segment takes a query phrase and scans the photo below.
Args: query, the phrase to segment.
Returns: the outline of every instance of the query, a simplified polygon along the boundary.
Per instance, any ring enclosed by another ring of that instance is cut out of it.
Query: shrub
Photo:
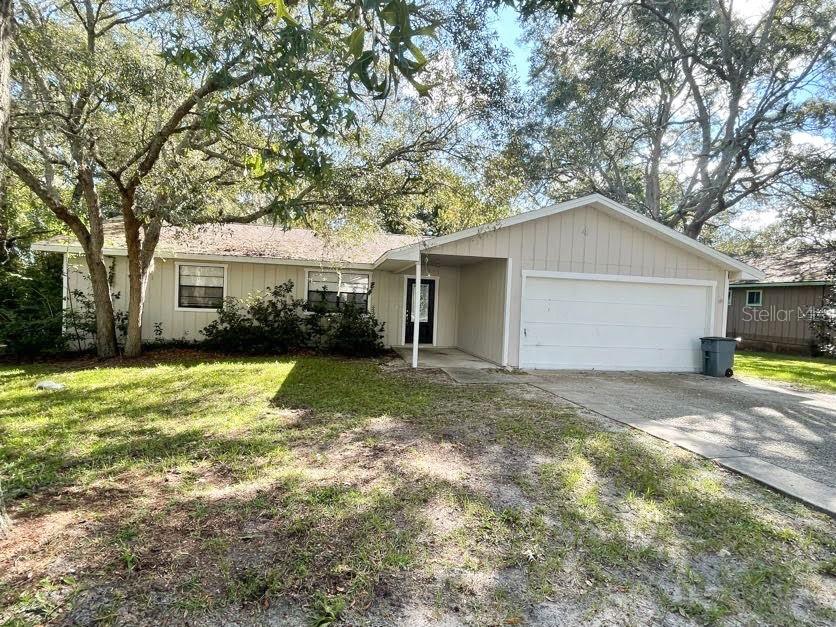
[[[218,318],[201,331],[205,338],[204,346],[225,352],[255,354],[281,354],[306,349],[349,356],[370,356],[380,354],[384,348],[382,340],[384,325],[376,319],[373,312],[364,312],[352,304],[344,304],[337,312],[328,312],[317,306],[308,308],[303,300],[293,298],[293,281],[288,281],[284,284],[250,294],[244,300],[233,297],[226,298],[218,311]]]
[[[227,352],[258,354],[282,354],[308,346],[308,330],[302,315],[305,302],[293,298],[293,281],[288,281],[283,284],[267,289],[265,293],[260,291],[251,294],[244,300],[233,297],[226,298],[218,311],[218,318],[200,332],[206,337],[205,344],[209,347]]]
[[[351,303],[347,303],[337,312],[325,314],[319,322],[319,343],[317,347],[321,352],[341,354],[346,356],[365,357],[378,355],[384,350],[383,339],[384,324],[379,322],[374,315],[373,311],[365,312]]]
[[[833,262],[829,270],[829,277],[835,284],[825,287],[823,300],[811,322],[811,327],[814,334],[813,354],[831,357],[836,357],[836,262]]]
[[[32,264],[13,271],[0,266],[0,334],[0,351],[18,358],[57,353],[65,350],[65,342],[62,333],[62,302],[61,257],[56,255],[37,255]]]

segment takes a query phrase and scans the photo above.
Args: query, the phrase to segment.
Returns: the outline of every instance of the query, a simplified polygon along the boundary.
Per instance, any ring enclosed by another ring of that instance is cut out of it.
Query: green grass
[[[790,356],[785,354],[749,352],[739,352],[735,357],[734,369],[737,374],[788,383],[828,393],[836,393],[836,359],[813,357]]]
[[[656,608],[707,623],[719,621],[793,623],[793,607],[804,606],[808,620],[832,620],[832,613],[811,591],[833,573],[834,533],[830,520],[743,480],[734,481],[704,460],[634,432],[608,432],[528,386],[456,386],[441,376],[408,372],[386,374],[375,362],[320,358],[207,360],[188,352],[179,358],[133,365],[68,364],[0,367],[0,473],[21,545],[0,545],[0,623],[123,621],[123,612],[153,624],[173,615],[240,622],[276,603],[295,613],[288,621],[321,624],[362,622],[392,599],[419,599],[437,621],[448,615],[475,625],[531,621],[526,609],[559,597],[586,617],[608,608],[614,595],[635,595]],[[37,392],[33,385],[45,377],[68,385],[62,392]]]

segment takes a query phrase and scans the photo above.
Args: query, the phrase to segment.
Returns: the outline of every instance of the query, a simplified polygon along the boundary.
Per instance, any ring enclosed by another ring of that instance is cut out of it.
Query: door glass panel
[[[419,309],[419,322],[428,322],[429,284],[422,284],[421,285]],[[414,322],[414,311],[410,311],[410,322]],[[413,286],[413,290],[409,297],[414,299],[414,284]]]

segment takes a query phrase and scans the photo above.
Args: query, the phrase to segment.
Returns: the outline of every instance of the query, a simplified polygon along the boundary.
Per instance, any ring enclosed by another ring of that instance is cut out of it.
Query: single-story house
[[[200,337],[200,332],[216,315],[215,309],[223,297],[239,296],[292,279],[299,298],[320,298],[323,288],[331,301],[352,300],[367,303],[385,325],[385,344],[392,347],[411,346],[414,366],[420,359],[419,347],[453,347],[501,366],[552,369],[695,371],[701,370],[700,335],[725,335],[729,282],[763,278],[759,270],[718,252],[596,193],[448,235],[425,239],[373,233],[350,245],[317,236],[311,231],[247,225],[223,225],[190,230],[166,229],[159,244],[143,315],[145,337],[173,339]],[[79,262],[80,248],[70,240],[53,239],[33,246],[36,250],[62,252],[67,260],[69,292],[84,287],[84,264]],[[124,242],[119,241],[118,225],[110,225],[105,253],[112,258],[114,292],[128,293]],[[420,305],[413,302],[416,277],[420,277]]]
[[[741,338],[740,345],[745,348],[804,354],[815,352],[816,337],[811,323],[822,305],[827,291],[835,288],[829,265],[830,260],[826,256],[788,248],[773,254],[749,257],[744,261],[761,269],[765,276],[758,281],[744,279],[730,284],[727,336]]]

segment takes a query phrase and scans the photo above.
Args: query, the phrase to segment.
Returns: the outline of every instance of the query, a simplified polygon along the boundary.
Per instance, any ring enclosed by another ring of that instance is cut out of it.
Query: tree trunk
[[[124,353],[126,357],[136,357],[142,354],[142,317],[147,286],[150,274],[153,270],[153,255],[159,239],[161,220],[153,217],[149,224],[144,225],[136,219],[133,207],[133,198],[128,198],[123,201],[123,216],[125,223],[125,233],[128,258],[129,293],[127,334]]]
[[[11,520],[6,513],[4,495],[2,486],[2,482],[0,482],[0,539],[8,535],[11,529]]]
[[[133,255],[129,254],[128,263],[129,287],[128,322],[124,353],[126,357],[139,357],[142,352],[142,315],[144,304],[144,300],[150,269],[143,271],[141,253]]]
[[[695,240],[698,239],[702,229],[704,225],[704,221],[694,220],[685,225],[684,232],[687,236]]]
[[[4,157],[9,144],[10,110],[10,61],[12,38],[12,0],[0,0],[0,205],[8,202],[6,183],[6,168]],[[7,234],[3,233],[0,237],[0,264],[5,263],[8,258],[6,243]],[[0,535],[2,535],[5,524],[8,520],[3,509],[2,491],[0,488]],[[1,216],[5,207],[0,206]]]
[[[12,0],[0,0],[0,169],[5,169],[3,157],[8,146],[10,119],[10,61],[12,42]]]
[[[113,305],[107,268],[104,259],[98,252],[91,249],[85,251],[85,258],[88,268],[95,308],[97,357],[101,359],[114,358],[118,353]]]
[[[87,164],[82,162],[79,167],[78,180],[81,186],[81,192],[85,200],[89,225],[89,236],[84,238],[82,233],[76,233],[83,247],[88,268],[95,305],[97,354],[100,359],[114,358],[118,353],[113,305],[107,268],[102,253],[104,246],[104,220],[101,210],[92,170]]]

